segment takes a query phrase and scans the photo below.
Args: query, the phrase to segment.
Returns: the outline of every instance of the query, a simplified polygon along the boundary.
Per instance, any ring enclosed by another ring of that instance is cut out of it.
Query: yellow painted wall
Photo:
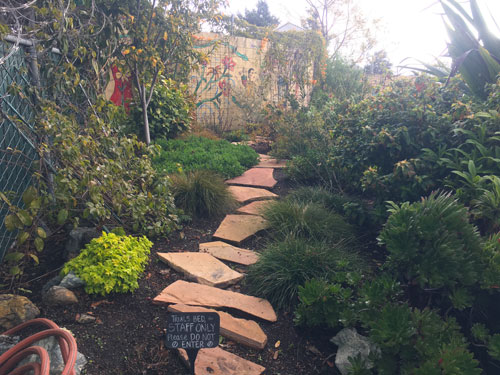
[[[268,45],[266,39],[261,40],[238,37],[227,37],[212,33],[202,33],[195,36],[197,48],[208,55],[208,60],[206,64],[200,66],[198,70],[191,73],[190,86],[191,92],[196,95],[197,107],[197,120],[199,124],[222,131],[239,128],[252,121],[253,116],[260,107],[268,102],[279,103],[284,98],[285,88],[277,77],[271,72],[263,70],[264,60]],[[296,87],[290,87],[288,91],[298,98],[301,94]]]

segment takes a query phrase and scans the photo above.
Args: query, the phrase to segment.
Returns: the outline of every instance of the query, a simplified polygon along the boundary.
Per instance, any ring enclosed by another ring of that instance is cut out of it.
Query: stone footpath
[[[237,318],[228,313],[213,308],[233,309],[262,320],[276,322],[277,316],[271,305],[267,300],[223,289],[231,285],[236,285],[244,278],[244,273],[236,272],[222,261],[247,266],[254,264],[258,260],[259,254],[253,251],[235,247],[268,227],[261,215],[262,211],[277,195],[266,189],[273,189],[277,182],[273,177],[274,168],[283,168],[286,164],[261,154],[259,165],[246,171],[243,175],[226,181],[237,201],[243,205],[236,212],[225,217],[213,236],[217,241],[199,244],[199,252],[175,253],[158,253],[159,258],[175,270],[184,274],[191,282],[179,280],[169,285],[152,301],[156,304],[167,304],[170,312],[217,312],[220,317],[220,335],[241,345],[260,350],[267,344],[267,337],[257,321]],[[195,366],[195,374],[202,375],[209,373],[213,375],[261,375],[265,368],[224,350],[219,347],[215,349],[200,350]],[[180,349],[181,358],[188,364],[186,353]]]

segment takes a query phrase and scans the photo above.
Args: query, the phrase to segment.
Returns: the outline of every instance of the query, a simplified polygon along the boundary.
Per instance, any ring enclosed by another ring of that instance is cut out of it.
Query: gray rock
[[[94,238],[100,237],[102,235],[94,228],[82,227],[80,228],[75,228],[69,233],[69,237],[65,246],[65,257],[66,261],[67,261],[77,256],[80,252],[82,248]]]
[[[61,281],[58,286],[68,289],[72,290],[75,289],[85,286],[85,282],[74,274],[73,272],[69,272]]]
[[[78,303],[78,299],[74,293],[68,289],[58,286],[52,286],[43,297],[44,302],[49,305],[53,305],[58,306],[65,305],[74,304]]]
[[[19,336],[17,336],[0,335],[0,355],[1,355],[21,341]]]
[[[55,337],[52,336],[41,340],[35,343],[34,345],[40,346],[47,350],[50,358],[50,375],[61,375],[64,368],[64,364],[58,341]],[[84,355],[78,352],[76,361],[74,369],[76,375],[80,374],[87,361]],[[22,365],[30,362],[37,361],[37,355],[33,355],[28,357],[19,364]]]
[[[0,297],[0,326],[3,330],[7,330],[29,320],[36,318],[40,314],[39,310],[27,297],[9,294],[2,294]]]
[[[370,342],[368,338],[358,334],[355,329],[344,328],[334,337],[330,341],[339,347],[336,354],[335,363],[342,375],[347,375],[351,367],[349,360],[350,357],[354,358],[359,355],[364,361],[367,368],[370,369],[373,367],[373,363],[367,357],[372,353],[380,354],[380,350],[377,346]]]
[[[46,294],[47,292],[51,287],[59,285],[62,279],[62,278],[59,274],[48,281],[42,288],[42,294]]]

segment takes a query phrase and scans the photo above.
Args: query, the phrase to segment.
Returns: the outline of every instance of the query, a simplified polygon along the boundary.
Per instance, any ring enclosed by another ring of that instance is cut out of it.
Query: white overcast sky
[[[383,29],[378,35],[377,39],[379,43],[377,49],[385,49],[394,65],[398,65],[402,60],[408,57],[415,58],[430,63],[446,52],[446,45],[447,37],[441,16],[442,9],[437,0],[356,0],[363,11],[370,18],[381,18]],[[281,23],[291,22],[300,25],[300,20],[306,16],[306,0],[267,0],[271,13],[280,19]],[[234,14],[240,13],[244,14],[245,9],[250,10],[256,8],[257,0],[229,0],[229,7],[226,12]],[[500,0],[479,0],[480,4],[490,10],[496,20],[500,25]]]

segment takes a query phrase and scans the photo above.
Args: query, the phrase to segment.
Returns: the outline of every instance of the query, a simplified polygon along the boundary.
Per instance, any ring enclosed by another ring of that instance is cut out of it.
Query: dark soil
[[[159,261],[155,255],[156,252],[175,251],[198,251],[198,243],[212,241],[212,235],[222,220],[221,218],[206,220],[196,220],[185,226],[182,231],[173,234],[166,238],[156,238],[150,261],[139,283],[140,288],[133,293],[111,295],[106,297],[92,296],[85,294],[83,290],[77,291],[78,305],[63,308],[47,306],[41,299],[40,287],[54,275],[52,273],[25,287],[32,290],[33,294],[27,296],[41,309],[41,316],[48,318],[71,331],[76,339],[79,351],[85,355],[89,362],[84,371],[87,375],[119,375],[158,374],[181,375],[189,373],[186,367],[175,352],[166,349],[163,344],[165,332],[167,309],[163,306],[154,305],[151,300],[170,284],[184,277]],[[268,345],[261,351],[249,349],[230,341],[222,340],[221,346],[226,350],[265,367],[267,375],[322,374],[338,374],[329,355],[335,352],[336,347],[328,341],[335,333],[327,330],[305,331],[293,325],[293,313],[279,312],[278,322],[274,323],[258,321],[268,336]],[[280,183],[272,190],[283,197],[291,188],[282,171],[276,170],[275,177]],[[259,251],[267,241],[265,233],[241,246]],[[96,323],[82,325],[76,322],[76,314],[90,314],[97,318]],[[233,290],[245,291],[244,285]],[[232,310],[235,316],[246,317]],[[240,270],[245,270],[244,266],[235,266]]]

